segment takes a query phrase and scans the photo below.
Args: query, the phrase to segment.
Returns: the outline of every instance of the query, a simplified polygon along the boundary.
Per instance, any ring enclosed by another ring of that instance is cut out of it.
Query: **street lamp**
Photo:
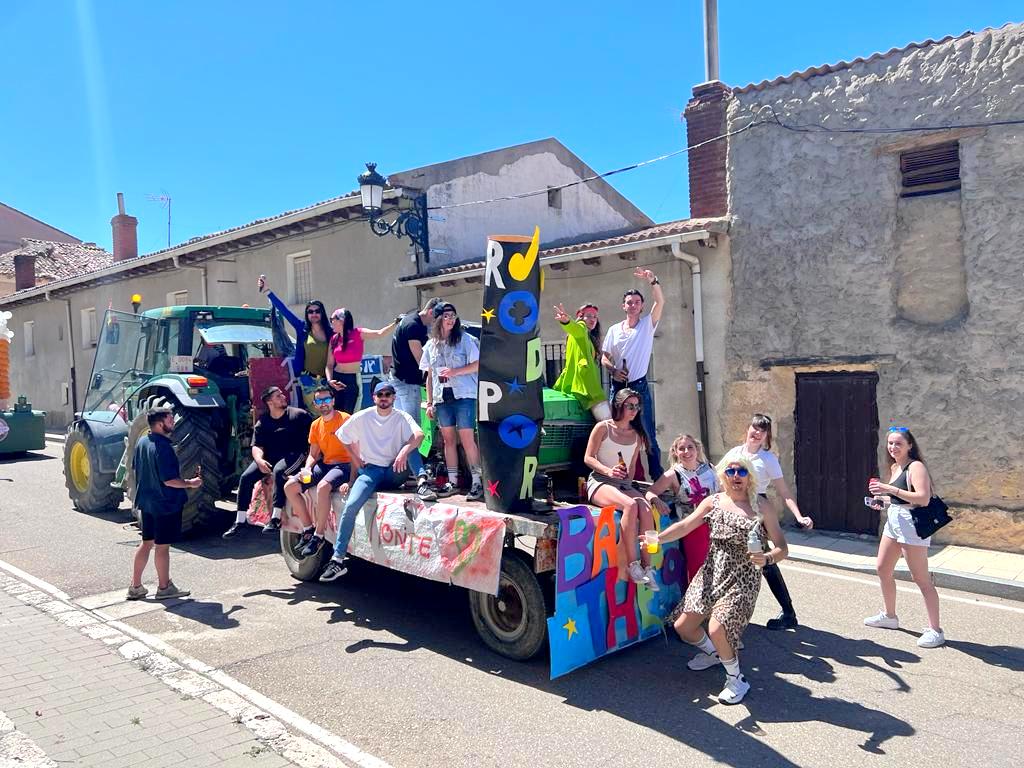
[[[358,176],[362,207],[368,216],[371,230],[378,236],[394,235],[399,238],[407,237],[422,250],[425,262],[429,262],[430,253],[427,226],[428,216],[426,194],[421,194],[411,198],[412,208],[400,210],[393,220],[389,221],[383,217],[383,193],[387,180],[377,172],[375,163],[366,163],[367,170]]]

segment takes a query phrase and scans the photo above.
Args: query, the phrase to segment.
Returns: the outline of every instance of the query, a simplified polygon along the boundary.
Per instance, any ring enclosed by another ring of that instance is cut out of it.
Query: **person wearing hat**
[[[264,390],[261,399],[267,410],[255,425],[251,449],[253,460],[239,478],[238,486],[236,520],[221,536],[225,539],[231,539],[248,528],[247,515],[256,483],[268,475],[273,475],[274,485],[272,517],[263,528],[263,533],[277,533],[281,526],[281,515],[285,500],[284,488],[289,468],[298,463],[308,450],[307,438],[312,419],[309,413],[304,409],[289,406],[289,398],[279,386],[271,386]]]
[[[479,358],[479,344],[473,336],[463,330],[454,304],[443,302],[434,307],[435,319],[420,361],[420,370],[427,372],[427,416],[436,419],[442,435],[448,481],[438,495],[454,494],[458,479],[458,450],[460,443],[471,471],[471,486],[466,496],[467,501],[483,499],[479,452],[474,431],[476,425]]]
[[[187,498],[186,489],[202,486],[201,467],[197,467],[197,475],[189,479],[182,479],[178,459],[170,439],[175,427],[173,410],[167,407],[155,407],[146,414],[150,433],[141,437],[136,444],[132,461],[136,486],[133,501],[140,513],[141,541],[134,555],[131,581],[126,596],[127,600],[138,600],[147,596],[148,590],[142,583],[142,577],[148,562],[150,553],[155,547],[154,560],[158,581],[155,596],[157,600],[189,596],[189,590],[179,588],[171,581],[169,571],[169,546],[180,538],[182,523],[182,510]]]
[[[390,378],[396,390],[396,407],[410,414],[419,423],[422,397],[423,374],[419,367],[423,349],[428,339],[427,323],[434,318],[433,309],[442,301],[435,297],[427,301],[419,312],[414,311],[403,315],[392,337],[392,352],[393,366]]]
[[[333,557],[320,578],[322,582],[335,581],[344,571],[343,563],[359,512],[378,488],[400,489],[410,471],[418,476],[417,494],[422,501],[433,501],[438,497],[430,486],[418,448],[425,435],[409,414],[395,408],[395,387],[390,382],[382,381],[375,386],[373,392],[374,405],[358,412],[345,422],[337,432],[337,437],[347,447],[355,474],[355,479],[349,490],[340,519]],[[320,544],[315,537],[301,551],[302,556],[309,556],[318,551]]]

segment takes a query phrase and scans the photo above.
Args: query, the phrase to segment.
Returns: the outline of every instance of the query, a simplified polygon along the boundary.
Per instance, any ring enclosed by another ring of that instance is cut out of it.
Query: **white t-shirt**
[[[390,466],[405,443],[409,441],[415,432],[421,432],[419,427],[408,413],[392,407],[386,416],[380,416],[375,405],[359,411],[348,419],[336,433],[339,440],[346,445],[358,444],[359,455],[363,463],[378,466]]]
[[[625,320],[616,323],[608,329],[601,350],[610,356],[614,362],[616,368],[621,368],[621,361],[625,359],[628,370],[629,381],[634,381],[647,375],[653,347],[655,328],[649,313],[641,317],[635,328],[630,328]]]
[[[757,454],[748,454],[742,444],[732,449],[723,457],[723,461],[734,460],[738,458],[746,459],[753,466],[755,473],[758,494],[765,494],[772,480],[783,478],[781,466],[776,455],[762,448]]]

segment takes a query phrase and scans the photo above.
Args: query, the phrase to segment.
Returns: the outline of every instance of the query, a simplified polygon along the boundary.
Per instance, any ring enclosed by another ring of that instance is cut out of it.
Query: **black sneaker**
[[[271,518],[263,527],[262,532],[265,534],[275,534],[279,532],[281,528],[281,520],[278,518]]]
[[[347,570],[342,563],[336,560],[332,559],[318,580],[321,582],[332,582],[336,580],[346,572]]]
[[[222,539],[231,539],[244,532],[251,526],[246,522],[234,522],[222,535]]]
[[[298,557],[302,557],[302,551],[314,536],[314,532],[311,528],[310,530],[301,532],[292,547],[294,554]]]
[[[766,629],[773,631],[777,631],[789,629],[795,629],[799,624],[796,615],[782,611],[778,617],[766,621]]]
[[[299,555],[304,558],[309,557],[317,553],[320,549],[324,542],[323,538],[314,534],[309,539],[299,551]]]

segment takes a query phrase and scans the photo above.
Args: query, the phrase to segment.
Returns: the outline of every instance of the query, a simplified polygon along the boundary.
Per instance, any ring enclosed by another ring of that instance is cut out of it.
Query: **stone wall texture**
[[[833,72],[735,93],[729,106],[728,127],[733,131],[770,106],[785,124],[854,128],[954,126],[961,130],[895,134],[796,132],[774,125],[761,125],[732,139],[728,159],[733,294],[727,334],[727,366],[718,425],[725,444],[739,442],[748,410],[778,408],[779,451],[788,477],[792,477],[794,391],[787,358],[799,357],[821,369],[852,370],[851,359],[879,372],[878,407],[882,431],[890,424],[909,425],[917,435],[939,492],[948,500],[958,519],[937,539],[1024,552],[1024,443],[1019,426],[1024,409],[1024,301],[1024,125],[972,128],[971,124],[1024,118],[1024,26],[1020,24],[886,56]],[[962,189],[929,197],[901,199],[900,152],[928,142],[959,139]]]

